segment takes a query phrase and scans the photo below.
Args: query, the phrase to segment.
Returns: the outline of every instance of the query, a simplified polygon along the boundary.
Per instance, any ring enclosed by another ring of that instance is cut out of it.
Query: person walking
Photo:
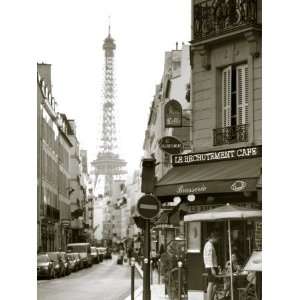
[[[219,238],[217,232],[213,231],[214,232],[211,232],[208,240],[205,244],[203,252],[203,258],[206,271],[208,273],[207,300],[213,300],[216,288],[217,274],[217,268],[218,266],[216,253],[214,245],[215,244],[217,243]]]

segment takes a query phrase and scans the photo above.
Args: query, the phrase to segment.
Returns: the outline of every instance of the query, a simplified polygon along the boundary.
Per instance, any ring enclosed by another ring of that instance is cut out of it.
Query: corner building
[[[229,203],[246,207],[261,208],[261,198],[262,109],[262,94],[261,65],[262,61],[261,44],[261,0],[248,1],[236,0],[230,1],[192,0],[191,74],[192,132],[192,150],[190,154],[173,155],[172,160],[173,168],[157,183],[155,192],[162,202],[170,202],[176,195],[181,198],[180,210],[187,214],[196,213]],[[185,227],[187,246],[188,290],[197,294],[200,300],[206,287],[202,251],[209,234],[213,230],[217,230],[222,237],[217,248],[218,264],[223,266],[228,258],[225,222],[194,222]],[[232,221],[233,241],[241,257],[241,263],[246,262],[253,250],[261,250],[261,221]]]

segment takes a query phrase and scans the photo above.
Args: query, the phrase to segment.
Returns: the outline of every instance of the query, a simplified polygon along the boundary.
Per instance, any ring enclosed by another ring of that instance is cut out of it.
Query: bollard
[[[178,299],[180,300],[181,298],[181,292],[182,288],[181,285],[182,287],[181,279],[182,275],[181,277],[182,273],[181,275],[182,269],[182,262],[180,261],[178,261]]]
[[[160,284],[160,258],[158,261],[158,284]]]
[[[131,258],[131,263],[130,261],[131,269],[131,300],[134,300],[134,288],[135,272],[135,258]]]

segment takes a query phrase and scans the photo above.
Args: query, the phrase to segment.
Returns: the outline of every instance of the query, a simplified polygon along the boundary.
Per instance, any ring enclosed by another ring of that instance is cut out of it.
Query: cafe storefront
[[[169,202],[178,201],[179,210],[184,213],[180,215],[194,214],[228,204],[250,208],[262,209],[261,198],[261,172],[262,164],[261,160],[262,152],[261,146],[253,146],[226,150],[201,153],[192,153],[181,155],[172,155],[173,168],[156,184],[155,194],[163,204]],[[188,291],[205,291],[206,283],[202,275],[204,271],[203,258],[203,247],[211,231],[218,231],[221,239],[216,247],[219,266],[223,267],[229,258],[228,249],[228,242],[226,222],[188,222],[185,226],[186,253],[188,274]],[[254,250],[261,250],[261,220],[234,220],[231,225],[233,249],[238,253],[241,265],[245,264]]]

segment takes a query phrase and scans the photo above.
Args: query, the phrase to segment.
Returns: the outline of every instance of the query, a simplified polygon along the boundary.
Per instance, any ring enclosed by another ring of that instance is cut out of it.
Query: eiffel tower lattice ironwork
[[[110,29],[110,25],[107,38],[104,40],[103,49],[105,53],[104,79],[103,92],[103,97],[104,99],[102,107],[103,118],[102,119],[102,129],[100,146],[98,151],[97,158],[92,163],[94,170],[96,176],[105,175],[105,184],[104,191],[105,195],[111,195],[114,177],[128,173],[123,169],[127,164],[125,160],[121,159],[117,153],[115,153],[117,146],[115,114],[115,97],[114,66],[114,51],[116,47],[114,40],[111,36]]]

